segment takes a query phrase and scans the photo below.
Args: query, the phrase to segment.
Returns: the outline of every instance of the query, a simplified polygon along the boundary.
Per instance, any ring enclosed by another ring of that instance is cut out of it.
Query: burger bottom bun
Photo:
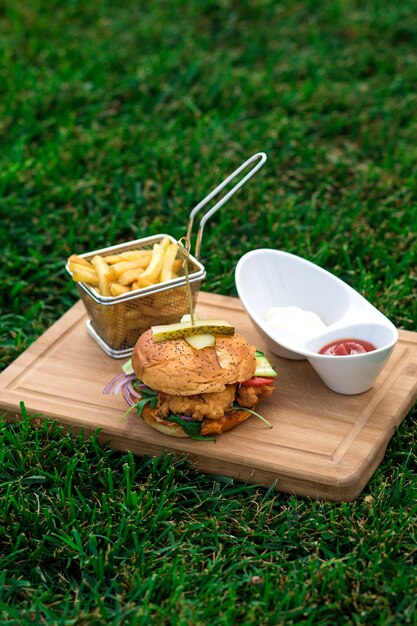
[[[230,410],[223,416],[216,419],[207,419],[203,420],[201,435],[221,434],[231,429],[237,425],[247,420],[251,413],[243,408],[238,410]],[[176,437],[189,437],[180,424],[166,420],[160,421],[155,419],[155,410],[151,409],[147,406],[144,406],[141,417],[146,424],[165,435]]]
[[[161,421],[157,421],[154,416],[154,411],[145,405],[142,412],[141,417],[146,424],[163,434],[175,437],[189,437],[183,429],[180,424],[166,420]]]

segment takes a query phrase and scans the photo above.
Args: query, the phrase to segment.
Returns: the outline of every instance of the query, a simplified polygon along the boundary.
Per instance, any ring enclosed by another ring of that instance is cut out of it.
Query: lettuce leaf
[[[166,419],[173,422],[178,423],[184,430],[189,437],[197,440],[210,441],[215,441],[215,438],[211,438],[206,436],[201,435],[201,430],[202,422],[184,420],[179,416],[174,414],[170,414]]]
[[[151,409],[155,408],[158,398],[157,399],[158,392],[148,387],[149,388],[140,389],[141,398],[136,405],[137,409],[137,413],[140,417],[146,404],[148,404]]]

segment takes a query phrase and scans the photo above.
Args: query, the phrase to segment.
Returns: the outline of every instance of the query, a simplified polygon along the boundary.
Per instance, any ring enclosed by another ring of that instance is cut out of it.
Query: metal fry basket
[[[92,287],[86,283],[80,282],[75,283],[88,315],[87,330],[92,337],[108,355],[114,358],[126,358],[130,356],[139,336],[153,325],[177,323],[183,315],[189,312],[189,302],[187,280],[184,269],[181,269],[178,276],[168,281],[128,292],[119,296],[102,296]],[[194,218],[202,208],[237,176],[252,163],[257,162],[255,166],[208,211],[204,215],[200,221],[195,243],[195,255],[188,254],[187,263],[189,288],[193,307],[196,303],[201,283],[207,275],[205,269],[199,260],[204,226],[209,218],[262,166],[268,157],[263,153],[257,153],[247,160],[193,208],[189,216],[187,238],[191,240]],[[78,256],[90,261],[95,255],[108,256],[131,250],[152,250],[153,246],[168,237],[173,243],[177,241],[169,234],[156,235],[92,251]],[[71,274],[68,262],[65,269]]]

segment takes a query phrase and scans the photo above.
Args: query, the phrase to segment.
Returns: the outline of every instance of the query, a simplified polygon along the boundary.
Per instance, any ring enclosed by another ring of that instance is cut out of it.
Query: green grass
[[[209,273],[203,289],[236,296],[233,269],[241,254],[258,246],[276,247],[304,256],[340,276],[402,328],[416,331],[417,203],[417,124],[416,25],[414,2],[274,0],[128,1],[4,0],[0,4],[0,308],[1,368],[6,367],[74,303],[78,297],[63,268],[68,255],[159,232],[184,236],[191,207],[247,157],[261,149],[269,155],[267,165],[206,226],[201,257]],[[416,413],[414,407],[391,440],[385,458],[361,496],[348,505],[302,499],[196,472],[184,458],[137,458],[109,450],[94,437],[84,440],[62,432],[56,424],[3,423],[0,433],[0,624],[176,624],[180,625],[279,624],[416,625]]]

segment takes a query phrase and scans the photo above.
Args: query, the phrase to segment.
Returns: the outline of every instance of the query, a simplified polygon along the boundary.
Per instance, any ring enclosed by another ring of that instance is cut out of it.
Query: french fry
[[[70,266],[72,277],[75,282],[84,282],[92,286],[97,287],[99,286],[99,283],[97,274],[94,270],[94,268],[89,268],[83,265],[74,265],[76,264]]]
[[[83,271],[81,272],[96,274],[95,268],[91,265],[85,266],[87,265],[77,263],[75,262],[70,262],[69,264],[69,268],[72,273],[76,270]]]
[[[149,284],[156,283],[163,264],[164,257],[164,253],[161,245],[156,243],[153,247],[152,256],[151,260],[148,266],[144,272],[138,277],[137,281],[141,287],[149,286]]]
[[[149,262],[152,255],[152,250],[132,250],[130,251],[125,251],[115,255],[109,255],[104,258],[107,263],[112,264],[124,261],[132,261],[140,259],[144,259],[147,258]]]
[[[96,270],[98,278],[98,285],[101,296],[112,296],[110,289],[111,275],[110,269],[108,265],[102,256],[96,254],[91,261]]]
[[[178,249],[178,243],[170,243],[166,249],[165,255],[162,267],[159,278],[159,282],[164,282],[172,279],[174,274],[173,270],[174,262],[175,261]]]
[[[92,268],[92,266],[90,262],[84,258],[79,256],[75,254],[72,254],[69,258],[68,260],[70,265],[73,264],[82,265],[86,267]]]
[[[153,285],[154,283],[146,278],[141,280],[141,277],[138,277],[138,280],[134,281],[131,286],[131,289],[134,290],[145,288]]]
[[[117,277],[122,275],[127,271],[133,269],[140,268],[143,270],[148,266],[150,258],[143,257],[138,259],[130,261],[121,261],[111,265],[111,268],[116,276]]]
[[[115,272],[114,271],[113,266],[108,266],[108,278],[110,282],[116,281],[117,283],[117,276]]]
[[[110,282],[110,289],[111,295],[116,297],[117,296],[122,295],[130,291],[129,287],[127,286],[120,285],[120,284],[116,282],[112,282],[111,284]]]
[[[120,285],[127,286],[131,285],[133,283],[138,280],[141,274],[143,274],[144,270],[143,268],[138,268],[134,269],[131,269],[126,271],[118,277],[118,282]]]
[[[169,237],[164,237],[164,238],[159,245],[161,246],[163,252],[165,253],[170,245],[171,243],[171,239],[170,241]]]

